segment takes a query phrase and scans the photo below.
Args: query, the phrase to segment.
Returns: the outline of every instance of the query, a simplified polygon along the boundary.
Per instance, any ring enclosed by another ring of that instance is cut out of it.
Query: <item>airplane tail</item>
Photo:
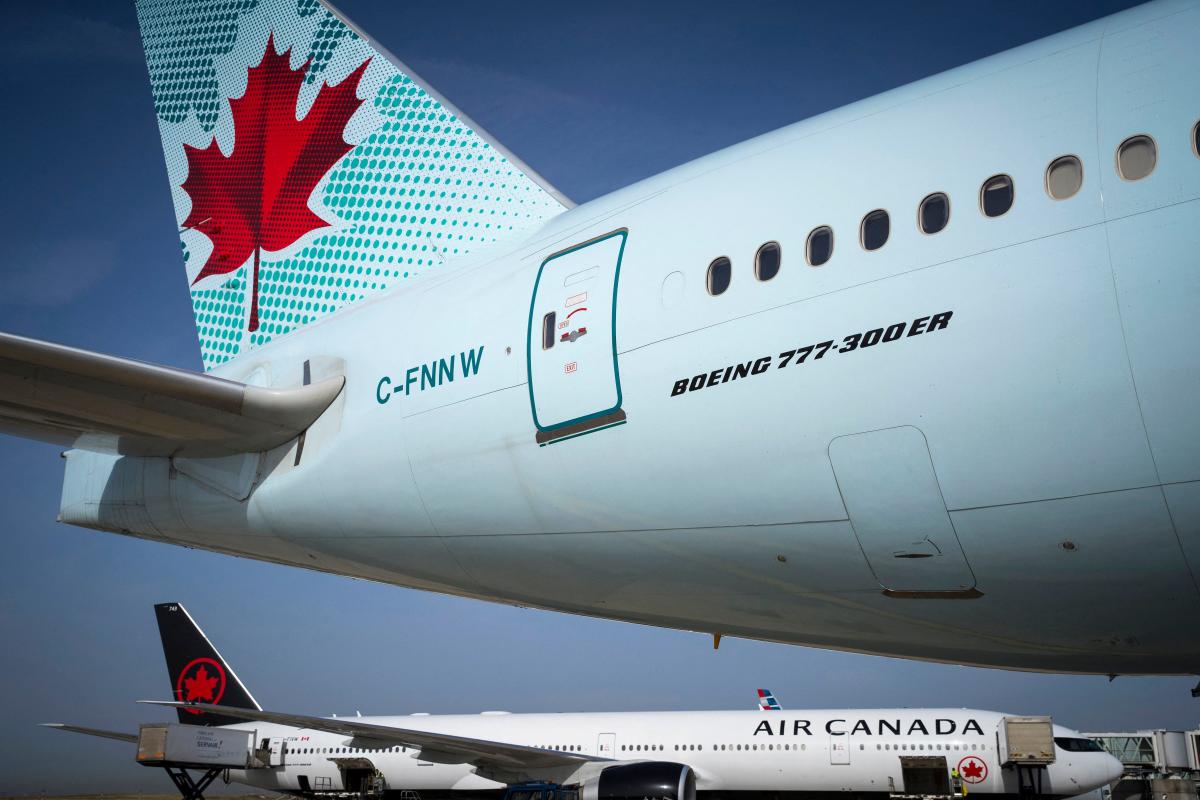
[[[178,603],[164,603],[154,605],[174,699],[185,702],[195,702],[261,711],[261,707],[182,605]],[[180,722],[184,724],[217,726],[238,723],[242,720],[184,708],[177,709]]]
[[[773,694],[770,689],[757,688],[758,702],[758,706],[760,710],[767,711],[776,711],[781,710],[781,706]]]
[[[137,9],[205,370],[246,354],[250,350],[489,244],[524,236],[573,204],[325,1],[313,0],[138,0]]]

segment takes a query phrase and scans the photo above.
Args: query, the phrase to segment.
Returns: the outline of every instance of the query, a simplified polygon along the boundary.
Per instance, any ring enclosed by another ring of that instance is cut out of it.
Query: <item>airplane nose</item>
[[[1103,768],[1104,772],[1107,777],[1106,784],[1110,784],[1118,780],[1124,773],[1124,768],[1122,763],[1116,758],[1109,754],[1105,754],[1106,760]]]

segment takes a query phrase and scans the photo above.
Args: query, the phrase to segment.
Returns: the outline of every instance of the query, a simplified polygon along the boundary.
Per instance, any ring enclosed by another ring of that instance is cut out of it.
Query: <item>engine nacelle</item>
[[[581,787],[580,800],[696,800],[695,778],[692,769],[684,764],[669,762],[634,762],[603,767],[599,774],[584,781]]]

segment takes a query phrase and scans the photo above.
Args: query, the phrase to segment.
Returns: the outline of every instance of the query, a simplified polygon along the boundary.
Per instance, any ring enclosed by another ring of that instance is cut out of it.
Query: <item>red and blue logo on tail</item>
[[[769,689],[760,688],[757,690],[760,710],[767,711],[778,711],[782,710],[780,705],[772,693]]]

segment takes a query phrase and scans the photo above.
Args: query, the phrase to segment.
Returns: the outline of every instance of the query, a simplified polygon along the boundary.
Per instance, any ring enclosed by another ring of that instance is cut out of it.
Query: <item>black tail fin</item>
[[[261,707],[182,605],[177,603],[164,603],[154,606],[170,680],[173,699],[261,710]],[[181,708],[177,711],[182,724],[218,726],[239,723],[243,720]]]

